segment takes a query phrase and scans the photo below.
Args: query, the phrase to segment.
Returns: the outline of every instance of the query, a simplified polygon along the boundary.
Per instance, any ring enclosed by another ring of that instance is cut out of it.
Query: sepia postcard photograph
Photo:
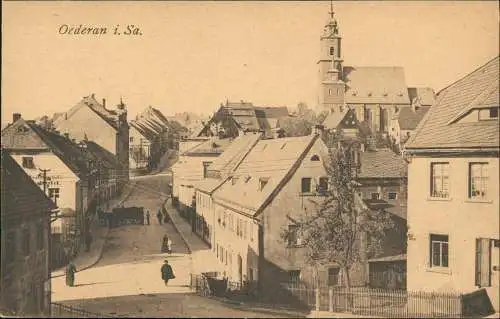
[[[500,318],[500,53],[500,5],[495,1],[33,1],[2,0],[0,318],[136,318]]]

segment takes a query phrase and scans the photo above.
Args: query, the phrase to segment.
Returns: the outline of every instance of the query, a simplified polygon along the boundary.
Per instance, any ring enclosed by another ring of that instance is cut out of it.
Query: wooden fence
[[[295,284],[283,284],[288,290],[311,309],[319,311],[340,312],[344,312],[362,315],[386,317],[399,318],[458,318],[463,317],[462,310],[462,295],[453,293],[439,293],[415,292],[400,290],[373,289],[365,287],[354,287],[348,290],[344,287],[321,287],[313,288]]]

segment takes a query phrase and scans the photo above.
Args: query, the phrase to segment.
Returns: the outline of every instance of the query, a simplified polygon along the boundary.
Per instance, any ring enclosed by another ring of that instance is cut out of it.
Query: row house
[[[118,162],[114,155],[93,142],[85,141],[78,144],[67,135],[62,135],[55,131],[46,130],[30,121],[23,120],[18,113],[13,118],[14,122],[2,131],[2,149],[8,150],[14,159],[33,180],[57,206],[59,210],[58,218],[52,224],[51,230],[53,239],[52,257],[54,262],[62,262],[68,257],[77,253],[82,237],[88,230],[90,222],[96,210],[99,200],[107,200],[118,194],[120,174],[116,166]]]
[[[440,91],[434,104],[427,113],[406,145],[406,154],[409,158],[408,187],[408,289],[430,291],[455,291],[466,294],[484,288],[495,310],[499,311],[500,272],[499,197],[499,78],[500,57],[497,57]]]
[[[393,116],[400,109],[410,107],[413,98],[412,93],[416,93],[418,99],[420,93],[425,93],[428,88],[409,88],[406,83],[404,68],[400,67],[380,67],[370,66],[366,67],[350,66],[344,66],[341,44],[342,40],[337,21],[332,11],[320,37],[320,57],[317,63],[318,67],[318,112],[328,112],[336,111],[345,106],[355,110],[357,118],[361,121],[366,121],[375,133],[387,133]]]
[[[1,242],[0,301],[0,311],[3,315],[45,317],[50,314],[51,299],[49,258],[50,254],[50,224],[52,211],[56,208],[55,204],[51,201],[6,151],[2,149],[1,154]]]
[[[68,111],[57,117],[53,122],[54,128],[64,134],[68,134],[77,141],[90,140],[101,146],[116,156],[120,164],[119,171],[119,190],[121,191],[124,185],[128,182],[129,176],[129,127],[127,119],[127,112],[125,104],[121,101],[114,110],[106,108],[106,100],[104,99],[100,103],[93,94],[85,97]]]
[[[194,187],[196,192],[196,209],[195,232],[211,247],[215,246],[214,228],[216,224],[212,194],[230,175],[238,165],[262,137],[262,133],[249,133],[236,137],[222,154],[218,157],[208,166],[206,175],[204,179],[194,183]]]
[[[265,107],[255,106],[250,102],[241,101],[238,103],[226,101],[226,104],[221,104],[217,111],[204,125],[197,133],[197,137],[206,136],[217,136],[221,138],[233,138],[246,132],[262,132],[266,137],[275,138],[282,135],[279,126],[279,121],[290,116],[287,107]]]
[[[208,167],[219,156],[220,156],[227,147],[232,141],[232,139],[223,139],[213,138],[186,150],[180,154],[177,162],[171,167],[172,173],[172,201],[175,207],[180,211],[181,215],[188,220],[194,229],[195,225],[195,192],[194,183],[206,177]]]
[[[129,123],[130,129],[129,135],[130,163],[130,169],[136,169],[151,168],[157,164],[162,156],[167,150],[172,148],[172,142],[169,134],[170,128],[170,124],[166,117],[156,108],[150,106],[137,115],[136,118]]]

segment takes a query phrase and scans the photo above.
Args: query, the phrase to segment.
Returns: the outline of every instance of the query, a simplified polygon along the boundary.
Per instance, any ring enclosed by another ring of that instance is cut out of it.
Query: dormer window
[[[498,119],[499,113],[499,107],[495,107],[491,108],[479,109],[479,120],[485,120]]]
[[[232,177],[231,181],[233,186],[234,185],[238,182],[238,177]]]
[[[320,161],[320,159],[318,155],[314,155],[311,157],[311,161]]]
[[[262,191],[263,189],[267,184],[269,179],[267,178],[260,178],[259,181],[259,191]]]

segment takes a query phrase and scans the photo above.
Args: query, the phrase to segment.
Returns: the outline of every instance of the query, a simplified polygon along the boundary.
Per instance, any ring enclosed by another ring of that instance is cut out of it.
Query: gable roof
[[[208,194],[210,194],[219,186],[223,183],[224,183],[224,180],[215,179],[209,178],[193,182],[193,185],[195,189],[199,190]]]
[[[347,107],[346,107],[341,110],[342,111],[338,111],[330,112],[329,114],[324,120],[322,124],[325,129],[335,129],[339,127],[342,123],[342,122],[348,115],[349,114],[353,121],[347,125],[350,126],[354,125],[359,126],[359,122],[356,117],[354,110]],[[349,118],[346,118],[348,119],[344,122],[349,122]]]
[[[95,161],[102,163],[105,167],[110,169],[123,167],[122,165],[116,156],[112,153],[107,150],[96,143],[92,141],[82,141],[87,148],[88,153],[92,158]]]
[[[45,213],[50,214],[52,210],[57,207],[44,193],[5,150],[1,149],[1,193],[2,191],[1,203],[2,207],[1,212],[2,216],[7,214],[18,217],[22,214],[37,213]]]
[[[59,116],[53,123],[55,127],[58,127],[68,119],[76,112],[83,107],[87,107],[95,113],[108,124],[116,130],[119,130],[117,119],[117,113],[104,107],[101,103],[96,100],[94,94],[89,95],[85,97],[69,110],[62,116]]]
[[[46,130],[30,121],[26,121],[26,124],[39,136],[41,140],[49,146],[50,150],[64,162],[78,177],[82,179],[86,178],[86,174],[88,173],[88,160],[91,158],[69,139],[54,132]]]
[[[457,116],[464,115],[476,108],[498,106],[499,90],[499,60],[498,56],[471,73],[453,83],[439,92],[435,103],[426,114],[418,126],[415,133],[406,144],[406,150],[421,149],[464,148],[499,148],[499,124],[498,120],[467,122],[456,121]]]
[[[148,128],[137,122],[133,120],[129,122],[130,126],[137,130],[142,136],[150,141],[153,141],[156,136],[156,133]]]
[[[406,175],[407,164],[401,156],[388,149],[379,149],[375,151],[366,151],[360,153],[360,160],[361,166],[358,174],[358,178],[400,178]]]
[[[372,103],[381,104],[410,104],[404,71],[403,67],[356,67],[346,66],[343,68],[344,76],[344,80],[346,84],[345,102],[355,104],[368,104]]]
[[[421,107],[417,107],[414,111],[412,107],[404,107],[400,108],[399,112],[395,114],[393,118],[397,119],[399,126],[401,130],[415,130],[418,125],[428,111],[430,107],[426,106]]]
[[[250,216],[256,216],[269,204],[293,175],[302,162],[304,158],[313,146],[316,141],[322,142],[317,135],[312,136],[293,137],[285,138],[260,140],[252,149],[234,171],[231,177],[212,194],[215,201],[223,205],[227,205],[241,212]],[[261,181],[266,183],[264,187],[260,190]],[[234,196],[236,191],[239,196]]]
[[[210,171],[218,171],[222,173],[228,173],[234,169],[238,164],[251,150],[257,143],[261,139],[261,134],[253,134],[249,133],[236,137],[220,156],[215,159],[208,169]]]

